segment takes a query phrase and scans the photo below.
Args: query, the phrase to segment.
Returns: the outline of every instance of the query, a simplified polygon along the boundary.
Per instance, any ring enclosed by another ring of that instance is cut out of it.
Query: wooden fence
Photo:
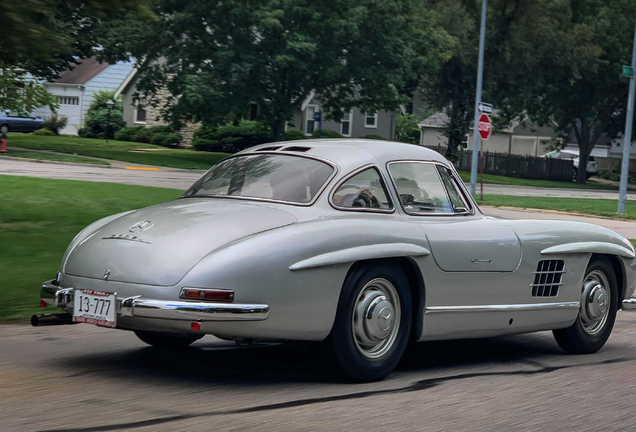
[[[515,155],[501,153],[483,152],[481,156],[482,160],[480,162],[483,166],[483,173],[521,178],[562,181],[572,181],[573,169],[573,160]],[[459,158],[455,165],[458,170],[465,170],[470,171],[472,164],[472,150],[462,150],[459,155]],[[427,147],[444,154],[445,147]]]

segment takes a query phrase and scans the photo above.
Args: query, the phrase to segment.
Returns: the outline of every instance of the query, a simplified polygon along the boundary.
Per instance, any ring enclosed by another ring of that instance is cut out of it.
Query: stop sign
[[[482,140],[488,140],[491,135],[492,129],[490,119],[488,115],[483,113],[479,115],[478,124],[478,132]]]

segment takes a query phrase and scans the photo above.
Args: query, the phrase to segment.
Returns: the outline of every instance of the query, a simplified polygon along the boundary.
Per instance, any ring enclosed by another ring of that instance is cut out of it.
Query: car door
[[[432,255],[440,269],[446,272],[513,272],[518,266],[521,259],[521,247],[515,231],[500,220],[477,216],[469,200],[463,195],[451,170],[438,163],[407,162],[391,162],[389,169],[400,198],[404,210],[413,221],[421,226],[431,248]]]

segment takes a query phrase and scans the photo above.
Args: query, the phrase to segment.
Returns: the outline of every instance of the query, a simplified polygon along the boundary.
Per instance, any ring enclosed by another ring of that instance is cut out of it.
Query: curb
[[[636,223],[636,219],[631,219],[592,214],[588,213],[572,212],[555,210],[543,209],[502,206],[483,205],[479,205],[479,207],[490,208],[497,208],[505,210],[516,211],[526,211],[557,214],[578,216],[592,218],[596,218],[617,221],[622,221]]]

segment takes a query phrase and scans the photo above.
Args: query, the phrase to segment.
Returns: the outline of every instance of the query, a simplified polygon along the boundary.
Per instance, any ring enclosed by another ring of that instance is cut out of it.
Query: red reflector
[[[45,308],[49,305],[43,300],[40,300],[39,305],[41,308]]]
[[[191,330],[194,331],[200,331],[201,329],[201,323],[197,322],[192,322],[191,325]]]
[[[203,298],[209,300],[232,301],[234,296],[233,291],[211,290],[203,290]]]

